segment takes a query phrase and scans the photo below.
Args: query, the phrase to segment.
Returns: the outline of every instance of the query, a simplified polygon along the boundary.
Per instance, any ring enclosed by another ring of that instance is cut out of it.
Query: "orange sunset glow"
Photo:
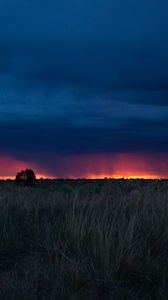
[[[34,170],[36,174],[37,179],[44,178],[70,178],[74,179],[79,178],[93,179],[114,178],[133,178],[154,179],[167,178],[168,176],[166,165],[167,165],[168,160],[166,155],[162,154],[156,156],[140,154],[126,153],[127,154],[122,153],[118,154],[98,154],[76,155],[69,156],[55,159],[55,165],[53,165],[53,169],[55,169],[55,174],[47,168],[43,169],[38,165],[32,162],[20,161],[10,157],[3,156],[0,157],[1,173],[0,179],[14,179],[17,172],[23,169],[30,168]],[[57,169],[57,159],[60,164]]]
[[[123,178],[126,179],[156,179],[167,178],[165,177],[160,176],[153,174],[155,175],[149,174],[137,174],[139,173],[135,174],[123,173],[122,175],[108,174],[99,174],[101,175],[93,174],[89,174],[84,178],[89,179],[119,179]]]
[[[90,179],[112,178],[135,178],[154,179],[167,178],[168,176],[166,165],[166,161],[167,157],[163,154],[152,156],[154,155],[147,155],[128,153],[118,153],[116,154],[91,154],[86,155],[72,156],[68,161],[64,162],[65,168],[67,171],[68,177],[72,178],[76,178],[75,170],[79,170],[78,177],[82,177]],[[73,174],[69,171],[72,165],[73,161]],[[79,174],[81,171],[81,175]]]

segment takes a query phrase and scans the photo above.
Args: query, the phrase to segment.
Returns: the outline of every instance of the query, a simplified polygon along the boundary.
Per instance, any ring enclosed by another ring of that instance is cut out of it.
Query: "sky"
[[[34,169],[38,177],[84,178],[125,177],[163,178],[168,177],[168,23],[167,13],[168,9],[168,0],[70,0],[28,0],[0,0],[0,178],[13,177],[17,172],[26,167]]]

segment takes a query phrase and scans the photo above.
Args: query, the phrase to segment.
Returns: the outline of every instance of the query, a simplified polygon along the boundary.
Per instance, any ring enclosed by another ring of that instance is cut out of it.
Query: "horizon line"
[[[47,177],[46,176],[44,177],[36,177],[36,180],[40,181],[41,180],[71,180],[75,181],[76,180],[168,180],[168,177],[155,177],[157,176],[151,177],[143,177],[138,176],[126,177],[123,176],[119,177],[120,176],[114,177],[49,177],[51,176]],[[15,176],[0,176],[0,181],[5,181],[9,180],[11,181],[15,181]]]

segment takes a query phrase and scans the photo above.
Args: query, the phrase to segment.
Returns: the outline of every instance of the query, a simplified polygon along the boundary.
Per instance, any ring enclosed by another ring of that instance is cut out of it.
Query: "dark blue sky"
[[[168,22],[167,14],[168,10],[168,0],[143,0],[139,1],[131,0],[58,0],[39,1],[35,0],[24,1],[18,0],[0,0],[0,155],[35,164],[41,172],[61,176],[66,176],[66,162],[68,157],[84,155],[105,155],[123,153],[139,153],[146,155],[150,153],[155,156],[161,153],[167,154],[168,148]],[[4,175],[4,170],[0,170],[0,175]],[[68,168],[73,168],[73,162]]]

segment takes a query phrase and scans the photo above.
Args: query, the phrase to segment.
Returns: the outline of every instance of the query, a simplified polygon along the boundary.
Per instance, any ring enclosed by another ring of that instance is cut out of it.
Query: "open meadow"
[[[168,180],[124,180],[38,180],[35,186],[31,187],[17,185],[14,181],[0,181],[0,299],[45,300],[65,299],[76,300],[94,300],[98,299],[119,300],[168,300]]]

